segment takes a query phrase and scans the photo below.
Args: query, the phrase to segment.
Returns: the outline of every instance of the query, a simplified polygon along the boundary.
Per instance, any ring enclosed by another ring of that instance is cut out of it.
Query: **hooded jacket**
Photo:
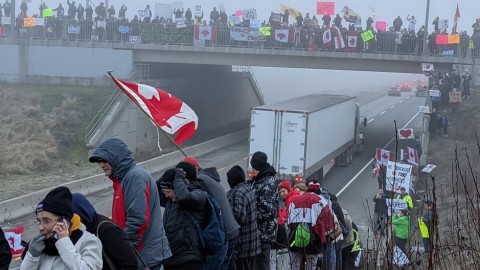
[[[75,244],[73,244],[69,237],[62,238],[56,241],[55,245],[59,253],[59,256],[51,256],[43,253],[38,257],[32,257],[31,253],[27,251],[20,267],[21,270],[30,270],[34,269],[39,270],[49,270],[53,269],[58,270],[98,270],[102,269],[102,260],[101,255],[102,246],[100,240],[93,235],[87,232],[83,232],[81,236]]]
[[[100,144],[90,157],[90,161],[94,162],[100,158],[108,162],[112,168],[112,174],[109,178],[113,181],[113,185],[112,220],[123,229],[127,237],[139,253],[142,258],[148,266],[153,266],[158,264],[171,256],[170,248],[164,231],[158,191],[157,187],[150,174],[142,168],[136,165],[133,157],[130,151],[124,142],[116,138],[106,140]]]
[[[263,242],[268,242],[273,243],[276,239],[276,233],[278,220],[279,196],[276,181],[276,170],[271,166],[268,167],[252,179],[252,187],[255,194],[257,210],[257,225],[260,232],[261,240]]]
[[[87,231],[98,237],[102,243],[103,251],[113,263],[117,269],[132,270],[138,269],[137,257],[131,244],[125,236],[124,232],[118,226],[105,216],[96,213],[95,209],[83,195],[75,192],[72,196],[72,204],[74,212],[80,216],[82,222],[86,227]],[[102,253],[103,261],[103,270],[111,270]]]
[[[285,199],[284,206],[284,207],[279,209],[278,224],[281,225],[285,224],[288,219],[289,207],[289,206],[293,201],[296,197],[300,195],[299,191],[290,187],[290,183],[287,181],[282,181],[278,187],[279,189],[284,188],[288,189],[288,193]],[[287,182],[286,184],[284,183]]]
[[[184,264],[191,262],[197,262],[205,260],[199,236],[192,221],[187,213],[192,214],[198,221],[201,227],[206,226],[206,201],[207,203],[206,193],[201,190],[197,182],[186,185],[185,180],[179,179],[175,179],[172,184],[176,195],[176,202],[166,198],[164,194],[161,194],[162,207],[165,206],[164,223],[165,230],[169,241],[172,252],[172,256],[168,260],[164,261],[164,265],[174,268],[179,268]]]
[[[228,241],[238,236],[240,227],[234,218],[232,210],[225,192],[225,190],[221,184],[221,179],[215,167],[200,170],[197,175],[197,179],[201,186],[203,190],[207,192],[219,203],[226,232]]]

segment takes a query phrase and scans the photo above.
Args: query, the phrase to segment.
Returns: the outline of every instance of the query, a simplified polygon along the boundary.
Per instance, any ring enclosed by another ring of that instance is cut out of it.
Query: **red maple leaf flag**
[[[406,161],[411,164],[417,166],[419,166],[419,158],[416,150],[412,148],[408,147],[407,148],[407,156]]]
[[[25,231],[25,226],[21,225],[16,228],[10,229],[5,230],[4,234],[6,239],[9,244],[11,252],[13,257],[19,257],[23,254],[24,248],[21,244],[21,236],[24,231]]]
[[[395,152],[393,152],[386,150],[378,148],[376,150],[376,154],[375,159],[376,159],[378,164],[384,165],[386,166],[389,160],[390,161],[394,161],[395,159]]]
[[[196,25],[195,27],[194,36],[195,40],[216,40],[217,36],[217,28],[214,26],[202,26]]]
[[[174,141],[177,145],[182,143],[194,135],[198,125],[198,118],[195,112],[185,103],[176,97],[161,89],[146,85],[129,82],[117,79],[112,76],[112,79],[119,89],[123,91],[153,122],[163,130],[170,134],[176,134]]]

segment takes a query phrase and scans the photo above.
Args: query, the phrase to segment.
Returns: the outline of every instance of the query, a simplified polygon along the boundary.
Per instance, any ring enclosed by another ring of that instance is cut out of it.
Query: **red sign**
[[[387,27],[387,22],[385,21],[376,21],[375,24],[376,29],[379,31],[386,31]]]
[[[436,44],[439,45],[447,45],[448,43],[448,35],[436,35]]]
[[[335,3],[333,2],[317,2],[317,15],[335,15]]]

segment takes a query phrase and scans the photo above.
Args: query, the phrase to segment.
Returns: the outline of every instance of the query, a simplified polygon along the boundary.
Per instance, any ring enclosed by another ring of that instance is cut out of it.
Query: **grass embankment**
[[[77,179],[83,175],[82,170],[91,167],[86,159],[88,150],[85,146],[84,132],[87,125],[112,92],[112,88],[79,87],[63,86],[8,85],[2,84],[0,88],[0,121],[2,125],[0,132],[0,182],[0,201],[11,198],[40,189]]]

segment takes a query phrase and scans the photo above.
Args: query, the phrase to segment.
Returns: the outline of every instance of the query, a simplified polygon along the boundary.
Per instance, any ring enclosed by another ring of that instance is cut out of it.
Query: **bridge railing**
[[[171,45],[227,47],[290,50],[319,51],[369,53],[423,55],[423,36],[418,36],[404,32],[372,32],[373,36],[361,35],[366,32],[349,31],[344,28],[339,32],[337,28],[323,29],[317,26],[305,28],[289,27],[262,27],[258,28],[242,27],[228,27],[219,25],[203,26],[186,25],[178,28],[175,24],[146,23],[118,21],[103,21],[56,19],[48,17],[44,20],[44,24],[26,28],[22,27],[17,28],[16,37],[22,39],[39,39],[98,42]],[[429,56],[457,57],[480,57],[480,33],[476,33],[472,38],[466,35],[460,35],[455,39],[450,40],[446,35],[429,35],[427,44]],[[3,27],[3,36],[9,36],[9,27]]]

